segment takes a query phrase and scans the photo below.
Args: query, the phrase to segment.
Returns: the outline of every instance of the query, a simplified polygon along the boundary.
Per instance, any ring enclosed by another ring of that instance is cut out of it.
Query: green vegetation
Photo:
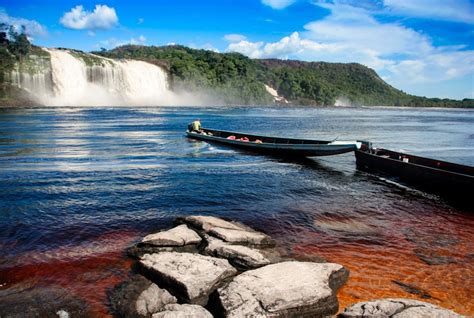
[[[70,54],[79,59],[83,60],[86,65],[86,66],[90,67],[95,66],[104,66],[107,64],[111,64],[111,62],[107,60],[97,56],[83,52],[84,51],[68,49],[70,53]]]
[[[101,51],[92,53],[112,58],[119,58],[138,59],[163,66],[169,71],[171,79],[171,86],[173,90],[199,91],[203,91],[214,94],[225,104],[266,105],[273,103],[273,98],[265,91],[264,80],[261,76],[264,72],[264,67],[244,56],[236,53],[221,54],[205,50],[196,50],[181,46],[154,47],[150,46],[130,46],[120,47],[110,51]]]
[[[388,105],[438,107],[474,107],[474,99],[465,99],[461,101],[446,99],[429,98],[410,95],[389,85],[380,78],[375,71],[362,65],[353,63],[349,64],[317,62],[287,61],[273,59],[261,60],[254,60],[237,53],[217,53],[212,51],[191,49],[183,46],[169,46],[161,47],[128,45],[109,50],[102,50],[94,54],[115,58],[139,59],[166,67],[170,75],[172,88],[176,90],[183,89],[189,91],[211,91],[224,98],[226,104],[242,104],[255,105],[272,103],[272,99],[265,89],[264,84],[270,85],[277,90],[279,94],[295,105],[334,105],[338,98],[344,98],[356,105]]]

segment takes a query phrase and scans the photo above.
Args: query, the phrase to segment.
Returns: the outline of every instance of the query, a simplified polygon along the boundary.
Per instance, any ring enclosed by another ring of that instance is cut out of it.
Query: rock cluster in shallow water
[[[282,256],[275,247],[275,242],[267,235],[242,224],[209,216],[189,216],[176,219],[179,225],[169,230],[147,235],[140,243],[128,250],[129,255],[137,259],[137,266],[141,275],[117,286],[110,296],[111,303],[115,314],[119,316],[154,317],[209,317],[216,316],[239,317],[247,316],[258,317],[272,316],[277,317],[299,316],[320,317],[336,314],[339,308],[336,292],[348,279],[348,271],[339,264],[294,261]]]
[[[282,256],[275,247],[275,242],[267,235],[242,224],[210,216],[189,216],[176,219],[179,225],[169,230],[147,235],[140,243],[128,250],[128,254],[137,259],[137,268],[141,274],[117,286],[109,297],[114,315],[130,317],[326,317],[337,314],[339,307],[337,292],[347,281],[349,274],[348,270],[341,265],[333,263],[298,261]],[[458,317],[455,313],[427,303],[404,299],[386,299],[352,305],[339,315],[343,317],[416,317],[435,316]]]

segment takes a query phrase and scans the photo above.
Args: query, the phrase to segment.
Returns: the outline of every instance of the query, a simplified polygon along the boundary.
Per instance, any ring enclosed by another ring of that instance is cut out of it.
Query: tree
[[[10,40],[8,49],[12,54],[16,56],[18,60],[22,63],[24,58],[29,52],[31,48],[31,44],[28,39],[27,35],[25,33],[25,26],[22,26],[21,33],[19,33],[15,30],[14,26],[10,26],[9,30],[9,34]]]
[[[0,23],[0,46],[7,46],[9,41],[8,40],[7,32],[8,30],[8,25],[4,23]]]

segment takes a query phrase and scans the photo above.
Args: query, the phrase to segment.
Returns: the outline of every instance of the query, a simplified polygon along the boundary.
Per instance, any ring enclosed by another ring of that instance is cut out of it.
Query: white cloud
[[[239,34],[226,34],[224,37],[225,40],[229,42],[238,42],[243,41],[247,39],[246,36]]]
[[[8,15],[4,9],[0,8],[0,23],[4,23],[8,25],[12,25],[18,33],[22,30],[24,26],[26,34],[31,40],[33,36],[46,36],[48,32],[47,31],[46,27],[34,20],[30,20],[22,18],[12,17]]]
[[[274,9],[283,9],[293,4],[297,0],[262,0],[262,2],[263,4],[271,7]]]
[[[401,14],[410,16],[431,18],[436,19],[469,23],[474,23],[474,4],[469,0],[458,0],[454,1],[438,0],[385,0],[384,3],[387,9],[396,14]]]
[[[238,52],[248,56],[251,58],[261,58],[263,54],[261,50],[261,49],[264,44],[264,42],[251,42],[245,40],[238,42],[229,44],[227,51],[234,52]]]
[[[139,24],[145,23],[144,22],[144,18],[139,18],[137,22]]]
[[[342,4],[329,4],[319,5],[331,10],[331,14],[324,19],[307,24],[304,28],[309,31],[306,35],[311,39],[328,43],[339,43],[357,50],[371,49],[377,52],[381,55],[386,55],[403,52],[405,54],[425,52],[431,48],[430,39],[426,36],[415,31],[395,23],[381,23],[375,20],[368,11],[364,9]]]
[[[118,18],[115,9],[107,6],[108,5],[96,5],[94,11],[90,12],[85,10],[81,4],[71,9],[71,11],[64,13],[59,22],[64,26],[71,29],[109,29],[118,24]]]
[[[395,22],[383,23],[376,20],[370,11],[361,7],[356,7],[345,4],[336,3],[318,2],[317,5],[327,8],[331,13],[323,19],[309,23],[305,27],[306,31],[301,33],[295,32],[275,42],[252,42],[245,40],[228,44],[227,50],[239,52],[253,58],[263,58],[300,59],[310,61],[347,62],[357,62],[375,69],[383,78],[396,87],[411,92],[413,87],[457,79],[474,74],[474,51],[465,49],[463,45],[436,47],[428,36]]]

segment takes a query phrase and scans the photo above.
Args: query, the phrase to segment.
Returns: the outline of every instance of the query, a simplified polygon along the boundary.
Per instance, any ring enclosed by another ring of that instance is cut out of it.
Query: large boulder
[[[207,303],[208,297],[218,286],[221,281],[236,274],[237,270],[229,264],[228,260],[203,255],[187,253],[164,252],[155,254],[145,254],[139,262],[142,268],[143,273],[161,286],[169,290],[183,302],[187,302],[195,304],[204,305]]]
[[[170,305],[166,305],[162,312],[157,313],[152,316],[152,318],[192,318],[196,317],[203,318],[213,318],[212,314],[203,307],[198,305],[184,304],[174,304]]]
[[[224,258],[226,258],[231,264],[239,269],[248,269],[260,267],[271,263],[271,261],[265,256],[263,252],[249,247],[238,245],[231,245],[226,243],[221,240],[207,236],[206,239],[207,245],[204,251],[206,253],[209,255]]]
[[[339,315],[339,317],[350,318],[370,318],[382,317],[405,318],[449,318],[462,317],[462,316],[452,311],[436,306],[432,304],[415,300],[399,298],[401,299],[382,299],[371,301],[357,303],[345,309],[344,312]]]
[[[139,275],[135,275],[130,281],[127,281],[120,284],[112,291],[109,298],[113,313],[117,316],[122,317],[149,317],[154,313],[161,311],[165,305],[177,303],[177,299],[167,291],[158,287],[156,284]]]
[[[231,244],[239,244],[261,246],[272,246],[276,244],[270,237],[263,233],[255,231],[255,230],[240,223],[227,221],[213,216],[187,216],[189,217],[178,218],[178,222],[183,222],[210,235],[217,237]]]
[[[139,244],[128,249],[127,254],[132,257],[139,259],[144,255],[162,252],[169,252],[173,251],[194,253],[198,252],[198,246],[202,240],[200,236],[194,230],[190,229],[184,224],[174,228],[145,236]]]
[[[194,231],[190,229],[184,224],[168,230],[156,233],[145,236],[141,242],[141,244],[164,247],[167,246],[173,246],[196,245],[201,242],[201,237]]]
[[[227,317],[260,316],[285,317],[292,316],[323,317],[337,313],[339,305],[336,295],[337,290],[345,283],[348,277],[348,272],[342,265],[331,263],[316,263],[290,261],[269,265],[248,271],[233,278],[231,282],[225,286],[218,289],[218,305]]]

